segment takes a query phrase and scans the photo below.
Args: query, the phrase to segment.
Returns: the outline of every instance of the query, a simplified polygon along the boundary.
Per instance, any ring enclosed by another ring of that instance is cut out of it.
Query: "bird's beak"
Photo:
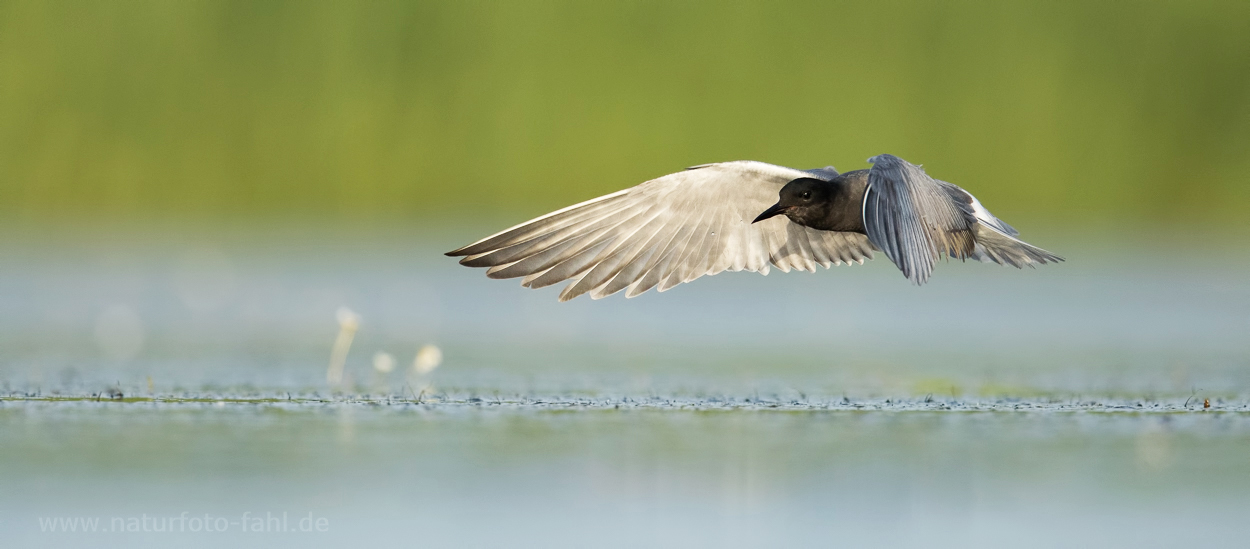
[[[783,213],[789,209],[789,207],[783,207],[779,203],[772,206],[763,212],[751,222],[754,223],[768,219]]]

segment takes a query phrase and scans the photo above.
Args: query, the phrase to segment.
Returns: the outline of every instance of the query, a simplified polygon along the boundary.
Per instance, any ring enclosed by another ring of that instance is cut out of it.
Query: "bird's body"
[[[535,288],[572,280],[559,297],[562,302],[587,292],[596,299],[624,290],[629,298],[656,287],[661,293],[674,285],[724,271],[750,270],[767,274],[771,265],[787,272],[792,269],[815,271],[815,265],[862,263],[880,249],[916,284],[925,283],[939,257],[969,258],[1019,267],[1063,260],[1015,238],[1019,233],[988,212],[973,196],[957,186],[930,178],[921,168],[889,154],[870,158],[874,168],[840,174],[831,167],[804,171],[753,161],[740,161],[701,165],[557,211],[506,230],[446,254],[463,257],[462,265],[487,268],[490,278],[524,277],[522,285]]]

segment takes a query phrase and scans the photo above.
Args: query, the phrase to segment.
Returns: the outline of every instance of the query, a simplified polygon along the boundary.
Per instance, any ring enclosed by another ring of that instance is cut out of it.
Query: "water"
[[[529,292],[438,256],[483,229],[434,231],[402,227],[389,234],[334,235],[310,230],[144,236],[110,233],[44,247],[6,242],[0,276],[0,481],[0,533],[15,546],[320,546],[401,541],[440,546],[726,546],[864,544],[915,546],[1173,546],[1193,543],[1234,544],[1250,533],[1241,516],[1250,500],[1250,288],[1243,281],[1250,255],[1174,250],[1166,263],[1144,246],[1035,237],[1070,258],[1067,264],[1025,271],[974,264],[942,264],[930,285],[914,289],[884,260],[812,274],[725,274],[641,298],[556,303],[557,289]],[[363,318],[346,362],[347,386],[335,391],[324,383],[339,307],[349,307]],[[408,373],[418,346],[438,344],[446,359],[427,377]],[[101,519],[94,533],[50,531],[55,519]],[[396,356],[397,371],[382,376],[370,366],[379,350]],[[189,531],[194,516],[227,525],[224,532]]]

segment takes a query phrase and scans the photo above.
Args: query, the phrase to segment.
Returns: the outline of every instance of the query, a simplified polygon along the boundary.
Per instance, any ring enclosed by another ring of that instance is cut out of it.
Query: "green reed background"
[[[27,225],[112,221],[189,220],[211,223],[287,218],[342,222],[421,221],[479,207],[468,215],[534,214],[702,162],[750,158],[799,167],[862,168],[870,155],[888,151],[926,165],[932,174],[967,187],[1012,222],[1244,229],[1250,194],[1250,3],[1243,0],[943,2],[915,1],[677,1],[579,2],[355,1],[0,1],[0,217]]]

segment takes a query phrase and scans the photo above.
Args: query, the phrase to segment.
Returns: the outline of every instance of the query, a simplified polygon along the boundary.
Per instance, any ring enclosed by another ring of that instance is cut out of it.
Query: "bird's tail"
[[[968,257],[985,262],[992,262],[1021,268],[1026,265],[1032,267],[1038,264],[1064,262],[1064,258],[1022,241],[985,224],[978,222],[973,225],[972,230],[976,244],[973,253]]]

